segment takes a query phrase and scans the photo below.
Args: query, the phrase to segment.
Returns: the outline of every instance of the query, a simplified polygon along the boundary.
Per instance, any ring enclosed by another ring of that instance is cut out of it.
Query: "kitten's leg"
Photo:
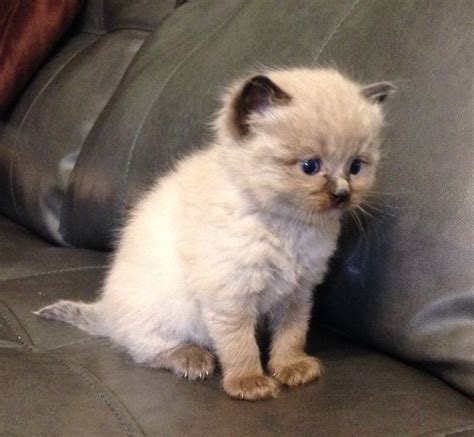
[[[255,400],[276,397],[278,393],[278,383],[272,378],[264,375],[260,359],[260,352],[255,337],[256,316],[248,307],[232,302],[222,308],[215,308],[207,313],[208,328],[223,370],[223,387],[227,394],[237,399]]]
[[[145,362],[145,365],[152,367],[164,368],[172,371],[176,374],[192,380],[198,379],[204,379],[212,374],[214,370],[214,357],[209,351],[202,347],[192,343],[180,345],[171,349],[166,350],[158,354],[152,359]]]
[[[268,366],[271,373],[281,383],[288,386],[295,386],[307,383],[318,378],[321,374],[321,367],[320,363],[317,359],[306,354],[304,350],[311,308],[311,290],[309,289],[304,291],[299,290],[288,304],[272,315],[270,320],[273,330],[273,334],[270,353],[270,358]]]

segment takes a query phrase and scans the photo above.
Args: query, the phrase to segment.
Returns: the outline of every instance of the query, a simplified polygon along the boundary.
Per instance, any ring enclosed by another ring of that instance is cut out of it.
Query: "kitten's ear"
[[[239,134],[244,135],[249,132],[249,116],[254,113],[263,114],[274,105],[284,104],[290,101],[291,97],[267,77],[262,75],[258,75],[247,81],[240,92],[237,96],[234,102],[234,121]]]
[[[382,103],[386,98],[396,93],[397,90],[395,86],[389,82],[379,82],[367,86],[363,88],[362,93],[363,96],[372,102],[378,103]]]

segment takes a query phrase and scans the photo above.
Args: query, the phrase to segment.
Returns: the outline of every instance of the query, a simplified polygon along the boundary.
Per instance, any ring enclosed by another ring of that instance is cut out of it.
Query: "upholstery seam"
[[[139,31],[149,34],[156,30],[152,27],[143,27],[124,25],[125,26],[118,25],[113,27],[112,27],[105,32],[105,34],[106,34],[118,31]]]
[[[458,428],[452,432],[451,431],[443,435],[446,436],[453,436],[457,434],[462,433],[466,431],[469,431],[474,430],[474,424],[469,424],[471,425],[467,425],[467,427]]]
[[[23,332],[24,336],[20,335],[16,329],[15,329],[14,325],[10,319],[0,307],[0,316],[3,318],[13,334],[19,341],[29,352],[33,352],[34,348],[34,344],[31,338],[28,333],[19,320],[11,310],[5,302],[0,300],[0,303],[14,316],[16,321],[21,328]],[[27,337],[30,344],[27,343],[23,337]]]
[[[421,437],[425,436],[427,437],[431,435],[438,435],[442,437],[454,436],[457,434],[462,433],[466,431],[469,431],[474,430],[474,423],[469,423],[469,424],[451,427],[447,428],[437,429],[432,430],[418,434],[417,435]]]
[[[13,334],[26,349],[30,353],[37,352],[49,356],[67,368],[73,373],[81,377],[106,405],[111,411],[120,425],[125,431],[128,436],[133,436],[133,434],[130,430],[118,411],[115,409],[110,400],[97,386],[91,379],[91,372],[84,368],[84,369],[88,374],[81,372],[80,368],[74,368],[66,362],[62,360],[47,350],[35,349],[33,341],[29,338],[30,344],[28,344],[15,328],[9,317],[0,308],[0,316],[3,318]],[[132,420],[144,436],[143,431],[137,422],[121,402],[117,398],[117,403],[129,414]],[[29,334],[28,334],[17,317],[15,319],[24,332],[25,337],[29,337]],[[14,317],[15,315],[4,301],[0,301],[1,304],[11,312]]]
[[[133,434],[127,425],[126,421],[113,405],[111,401],[103,391],[95,384],[93,379],[97,379],[93,373],[86,368],[81,366],[71,366],[68,362],[63,360],[51,353],[46,351],[44,353],[52,358],[75,374],[81,377],[87,384],[105,404],[113,414],[119,424],[124,430],[127,436],[133,437]],[[130,418],[139,430],[145,435],[139,424],[121,402],[114,396],[113,396],[119,406],[120,405],[130,416]],[[109,392],[113,395],[113,393],[109,388],[105,386]]]
[[[107,101],[101,110],[97,115],[90,129],[83,140],[79,153],[78,160],[84,151],[84,147],[95,128],[101,120],[101,118],[105,111],[109,109],[110,103],[116,94],[133,62],[143,46],[149,35],[144,35],[136,38],[140,43],[135,53],[131,57],[115,87],[112,91]],[[74,192],[70,193],[70,183],[73,177],[76,177],[76,173],[83,173],[80,166],[73,165],[74,167],[70,173],[66,185],[66,197],[70,197]],[[60,225],[58,231],[62,238],[65,239],[64,235],[62,234],[63,228],[62,220],[64,215],[64,209],[66,202],[61,205],[60,211],[61,213]],[[106,35],[110,33],[108,31],[103,34]],[[87,155],[87,151],[83,153]]]
[[[85,266],[68,268],[49,271],[26,275],[3,279],[0,280],[0,283],[17,280],[34,278],[38,277],[58,274],[63,273],[69,273],[81,271],[96,270],[100,270],[105,269],[109,266],[105,265],[94,265],[90,266]]]
[[[121,31],[141,32],[148,35],[144,36],[147,37],[155,30],[152,28],[147,28],[143,27],[133,26],[123,25],[125,26],[117,26],[109,29],[109,30],[101,32],[88,29],[81,30],[80,34],[83,35],[83,34],[95,36],[100,37],[116,32]]]
[[[340,29],[342,25],[357,6],[360,2],[360,0],[355,0],[353,4],[351,5],[343,16],[326,38],[323,42],[320,49],[319,50],[314,59],[313,64],[317,62],[329,43],[339,30]]]
[[[202,40],[191,49],[188,52],[184,57],[173,69],[167,77],[155,96],[152,100],[134,136],[127,158],[124,174],[124,178],[121,190],[119,218],[122,222],[123,221],[125,214],[127,195],[127,190],[130,168],[138,138],[149,115],[154,105],[170,81],[189,58],[202,47],[220,30],[229,22],[239,14],[243,8],[241,6],[238,10],[231,14],[217,26]]]
[[[18,206],[16,199],[14,187],[14,176],[15,158],[18,154],[18,144],[23,127],[32,109],[40,97],[44,92],[56,78],[67,66],[70,62],[87,49],[97,42],[98,38],[97,39],[84,47],[70,56],[46,82],[34,98],[24,115],[19,125],[15,140],[12,149],[9,170],[9,180],[10,196],[15,214],[18,219],[20,216]]]
[[[22,344],[17,342],[13,340],[1,340],[0,338],[0,349],[4,350],[6,349],[13,350],[22,349],[24,348]]]

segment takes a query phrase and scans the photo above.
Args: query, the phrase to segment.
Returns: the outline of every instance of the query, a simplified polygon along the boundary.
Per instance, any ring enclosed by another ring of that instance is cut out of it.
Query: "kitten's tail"
[[[36,315],[48,320],[52,320],[61,321],[75,326],[89,333],[89,334],[98,336],[101,335],[100,330],[98,307],[98,303],[90,303],[76,302],[65,300],[59,300],[59,301],[51,305],[44,307],[37,311],[32,312]]]

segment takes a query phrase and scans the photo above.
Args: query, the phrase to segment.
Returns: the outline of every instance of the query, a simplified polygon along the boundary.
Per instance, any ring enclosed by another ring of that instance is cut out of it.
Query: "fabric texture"
[[[1,0],[0,5],[0,116],[6,112],[16,97],[20,93],[27,82],[32,76],[58,40],[71,23],[79,9],[81,0]]]

